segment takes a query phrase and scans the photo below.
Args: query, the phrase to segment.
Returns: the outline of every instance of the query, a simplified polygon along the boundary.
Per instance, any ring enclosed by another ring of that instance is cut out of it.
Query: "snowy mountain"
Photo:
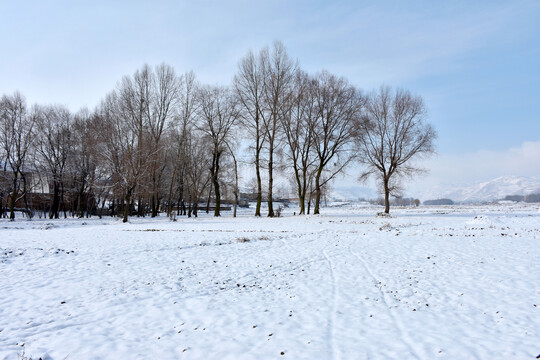
[[[440,186],[430,190],[423,194],[423,199],[430,199],[447,198],[461,202],[474,202],[489,201],[501,199],[508,195],[526,195],[534,193],[540,193],[540,176],[534,177],[502,176],[490,181],[477,183],[468,186],[456,187],[444,187]]]

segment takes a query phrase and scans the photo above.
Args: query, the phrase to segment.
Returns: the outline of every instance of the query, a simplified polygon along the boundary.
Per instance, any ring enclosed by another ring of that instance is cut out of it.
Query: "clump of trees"
[[[435,206],[442,205],[453,205],[454,203],[454,201],[450,199],[444,198],[441,199],[427,200],[422,203],[425,205]]]
[[[540,202],[540,193],[531,193],[533,194],[523,195],[508,195],[503,199],[505,200],[519,202],[536,203]]]
[[[93,110],[83,109],[75,113],[59,105],[28,105],[21,94],[3,95],[0,101],[0,216],[14,218],[16,209],[24,211],[30,219],[34,215],[50,217],[120,215],[125,222],[132,216],[155,216],[164,211],[172,220],[177,216],[196,216],[203,207],[208,213],[213,202],[215,216],[220,216],[223,200],[232,200],[235,216],[240,194],[239,166],[245,158],[255,173],[255,216],[261,216],[261,204],[266,199],[269,217],[278,215],[274,205],[276,176],[288,176],[298,197],[300,214],[320,212],[322,196],[333,180],[351,163],[357,161],[367,166],[363,176],[377,175],[381,181],[388,213],[390,195],[398,195],[398,181],[418,171],[411,163],[412,159],[432,152],[435,132],[425,121],[425,108],[421,98],[404,91],[385,88],[367,95],[346,79],[324,71],[313,74],[306,73],[288,54],[283,44],[277,42],[270,48],[247,53],[240,61],[231,86],[210,86],[199,83],[192,72],[178,74],[170,65],[144,66],[131,75],[124,76]],[[239,155],[241,142],[249,144],[248,157]]]

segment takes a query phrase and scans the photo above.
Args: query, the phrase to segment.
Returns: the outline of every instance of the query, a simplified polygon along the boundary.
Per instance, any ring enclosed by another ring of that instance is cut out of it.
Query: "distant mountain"
[[[368,200],[373,199],[380,197],[376,190],[370,188],[358,186],[332,186],[328,195],[328,199],[334,201],[356,201],[360,199]]]
[[[425,192],[422,198],[427,199],[449,198],[454,201],[465,202],[475,202],[490,201],[502,199],[509,195],[526,195],[534,193],[540,193],[540,176],[534,177],[502,176],[490,181],[478,183],[469,186],[457,187],[438,187]]]

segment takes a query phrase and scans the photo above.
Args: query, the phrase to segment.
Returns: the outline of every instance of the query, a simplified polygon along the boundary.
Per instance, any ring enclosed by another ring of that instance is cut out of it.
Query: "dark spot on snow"
[[[61,304],[65,304],[67,302],[65,301],[61,301]]]
[[[282,352],[281,351],[281,355],[284,355],[286,353]]]

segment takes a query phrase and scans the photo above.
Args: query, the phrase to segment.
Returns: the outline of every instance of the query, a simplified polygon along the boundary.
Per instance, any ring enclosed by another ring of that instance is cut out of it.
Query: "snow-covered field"
[[[112,219],[0,221],[0,359],[17,359],[18,354],[43,359],[243,359],[285,358],[292,359],[435,359],[534,359],[540,352],[540,214],[539,205],[516,205],[392,209],[393,218],[376,217],[377,208],[347,206],[324,208],[321,216],[294,217],[290,208],[281,219],[255,218],[246,214],[234,220],[229,213],[218,219],[205,215],[197,219],[133,219],[128,225]]]

